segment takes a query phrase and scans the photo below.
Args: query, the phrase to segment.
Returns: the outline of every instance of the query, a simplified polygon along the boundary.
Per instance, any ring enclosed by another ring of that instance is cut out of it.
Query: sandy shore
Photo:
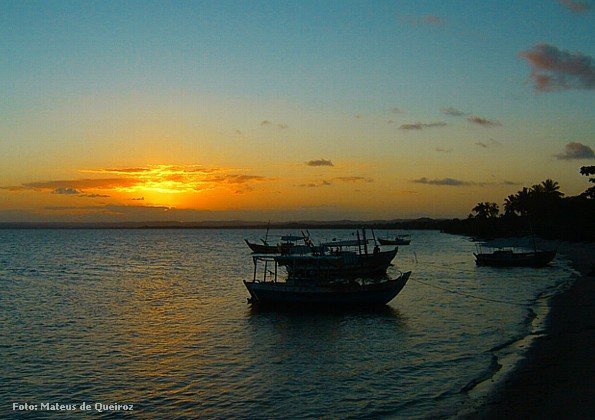
[[[593,418],[595,411],[595,272],[595,244],[552,242],[558,249],[560,256],[571,260],[573,268],[580,272],[580,276],[569,290],[553,298],[551,311],[547,320],[547,334],[535,340],[528,352],[526,358],[493,394],[487,398],[486,403],[475,413],[468,417],[490,419],[506,417],[521,418]]]

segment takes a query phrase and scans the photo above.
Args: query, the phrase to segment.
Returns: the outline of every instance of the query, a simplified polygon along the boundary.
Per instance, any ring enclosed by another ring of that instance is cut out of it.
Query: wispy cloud
[[[592,148],[579,142],[571,142],[566,145],[564,150],[562,153],[554,155],[557,159],[562,160],[586,160],[595,159],[595,154]]]
[[[465,119],[471,123],[480,125],[484,127],[495,127],[503,125],[498,121],[496,120],[492,120],[485,118],[477,116],[470,116]]]
[[[427,15],[409,16],[402,16],[398,19],[408,23],[413,26],[428,26],[441,27],[445,25],[446,23],[445,19],[435,15],[431,14],[425,14]]]
[[[441,26],[445,24],[445,20],[444,19],[434,15],[429,14],[421,17],[421,20],[424,24],[437,26]]]
[[[569,0],[558,0],[559,3],[566,8],[576,13],[583,13],[589,10],[590,6],[587,2],[583,1]]]
[[[81,197],[92,198],[108,198],[112,196],[105,194],[99,194],[93,193],[91,194],[82,194],[78,195]]]
[[[78,190],[74,188],[66,187],[60,187],[51,192],[53,193],[51,194],[73,195],[77,195],[82,193]]]
[[[441,108],[441,112],[446,115],[451,116],[461,117],[462,116],[468,115],[468,113],[466,113],[457,109],[458,108],[451,107]]]
[[[533,80],[535,90],[543,92],[549,92],[561,90],[576,89],[591,89],[595,88],[595,68],[592,63],[592,57],[579,52],[570,52],[560,50],[556,47],[545,43],[536,45],[529,50],[520,52],[519,56],[527,61],[531,68],[530,78]]]
[[[405,112],[404,110],[403,110],[399,107],[394,107],[389,110],[389,111],[394,114],[401,114]]]
[[[244,184],[253,184],[268,181],[273,181],[274,179],[259,175],[235,173],[231,173],[231,170],[219,168],[205,168],[199,165],[153,165],[141,168],[115,168],[83,170],[80,172],[112,175],[108,178],[90,178],[66,180],[56,180],[32,182],[14,186],[5,186],[0,188],[9,191],[22,191],[26,190],[41,191],[47,191],[56,194],[91,197],[108,197],[108,195],[97,191],[111,191],[125,193],[131,193],[139,191],[153,191],[163,193],[198,192],[220,187],[231,189],[233,185]],[[113,175],[122,175],[115,178]]]
[[[444,122],[440,121],[439,122],[425,123],[415,122],[417,123],[402,124],[399,128],[403,130],[421,130],[425,128],[442,127],[446,126],[448,125]]]
[[[434,179],[428,179],[427,177],[423,177],[418,179],[410,181],[415,183],[431,185],[446,186],[466,186],[475,185],[475,183],[456,179],[452,178]]]
[[[359,182],[370,183],[374,181],[373,179],[360,176],[344,176],[340,177],[336,177],[332,179],[337,181],[354,183]]]
[[[268,120],[264,120],[260,122],[260,126],[263,127],[270,127],[274,126],[280,129],[287,129],[290,127],[285,123],[273,123],[272,121]],[[241,132],[238,130],[235,132],[241,135]]]
[[[308,166],[315,167],[319,167],[326,166],[333,167],[334,165],[332,161],[331,160],[319,159],[317,160],[313,160],[306,162],[307,167]]]
[[[437,147],[436,149],[435,147],[435,151],[443,153],[450,153],[454,150],[451,148],[446,149],[441,147]]]
[[[431,179],[425,177],[424,177],[410,181],[413,183],[441,186],[461,187],[470,186],[475,186],[482,187],[498,185],[519,185],[510,181],[496,182],[479,182],[467,181],[453,178]]]
[[[488,142],[477,142],[474,144],[482,148],[488,148],[497,146],[501,146],[502,144],[494,139],[492,139],[490,138]]]
[[[313,188],[328,186],[332,185],[332,183],[328,181],[324,180],[321,181],[315,184],[314,182],[301,184],[297,185],[298,187]]]

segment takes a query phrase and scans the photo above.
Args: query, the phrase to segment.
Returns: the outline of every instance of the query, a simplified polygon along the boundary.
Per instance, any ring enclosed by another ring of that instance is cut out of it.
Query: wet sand
[[[595,408],[595,244],[558,242],[551,241],[552,245],[557,247],[560,256],[568,258],[572,263],[573,268],[581,273],[571,288],[553,298],[551,311],[548,316],[545,336],[537,338],[529,350],[525,359],[492,395],[488,397],[484,405],[475,413],[468,417],[474,418],[495,419],[505,416],[516,418],[594,418]]]

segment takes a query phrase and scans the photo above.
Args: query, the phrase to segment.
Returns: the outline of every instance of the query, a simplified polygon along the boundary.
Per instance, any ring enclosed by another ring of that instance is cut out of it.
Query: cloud
[[[307,167],[308,166],[315,167],[328,166],[333,167],[334,165],[332,161],[331,160],[319,159],[317,160],[313,160],[306,162]]]
[[[386,121],[388,125],[389,124],[393,124],[394,122],[395,121],[391,119]]]
[[[95,198],[109,198],[110,196],[111,195],[103,194],[81,194],[80,197]]]
[[[448,125],[444,122],[439,121],[441,122],[423,123],[419,123],[419,122],[408,124],[403,124],[398,128],[405,130],[420,130],[424,128],[441,127],[447,126]]]
[[[434,15],[428,14],[430,15],[425,15],[421,17],[421,20],[424,24],[437,26],[441,26],[445,24],[445,20],[441,18]]]
[[[326,186],[331,186],[332,184],[331,182],[324,180],[320,181],[322,182],[316,183],[308,183],[296,185],[299,187],[314,188]]]
[[[354,183],[357,182],[361,182],[370,183],[374,181],[373,179],[360,176],[344,176],[340,177],[336,177],[332,179],[337,181]]]
[[[390,109],[390,112],[394,114],[401,114],[405,112],[401,109],[402,108],[397,107],[394,107]]]
[[[232,173],[230,169],[214,168],[205,168],[199,165],[150,165],[143,168],[118,168],[83,170],[80,172],[116,175],[127,175],[119,177],[42,181],[26,183],[16,186],[10,186],[0,187],[0,189],[12,191],[23,191],[27,190],[52,192],[58,194],[67,194],[90,197],[106,197],[105,190],[116,191],[122,193],[137,193],[147,191],[163,193],[198,192],[221,187],[236,191],[238,183],[244,185],[243,190],[249,190],[246,185],[275,180],[261,175]]]
[[[568,0],[558,0],[558,1],[561,5],[575,13],[583,13],[590,9],[590,5],[586,2],[582,1]]]
[[[543,92],[548,92],[573,89],[591,89],[595,88],[595,68],[592,63],[592,58],[579,52],[572,53],[567,51],[563,51],[554,46],[545,43],[536,45],[529,50],[520,52],[519,56],[527,61],[531,68],[530,78],[533,80],[535,90]]]
[[[363,117],[362,115],[358,113],[359,114],[356,114],[352,117],[355,119],[362,119]]]
[[[274,123],[269,120],[264,120],[260,122],[260,126],[263,127],[270,127],[274,125],[275,126],[280,129],[287,129],[290,127],[285,123]],[[241,135],[241,131],[240,133],[239,130],[236,130],[237,133]]]
[[[453,107],[446,107],[448,108],[443,108],[442,107],[441,112],[446,115],[459,117],[464,116],[469,114],[464,112],[463,112]]]
[[[451,186],[455,187],[464,186],[475,186],[482,187],[500,185],[519,185],[518,183],[510,181],[496,182],[480,182],[466,181],[452,178],[434,179],[430,179],[426,177],[423,177],[418,179],[413,180],[410,182],[421,184],[441,186]]]
[[[107,189],[131,187],[141,182],[137,179],[133,178],[99,178],[97,179],[87,179],[65,180],[43,181],[27,183],[21,184],[20,188],[27,190],[35,190],[40,191],[49,190],[53,192],[58,191],[78,190],[78,191],[86,189]]]
[[[502,144],[494,139],[490,138],[489,140],[490,141],[486,143],[482,142],[476,142],[475,145],[476,145],[483,148],[488,148],[496,146],[501,146]]]
[[[430,179],[424,177],[411,181],[411,182],[415,183],[431,185],[448,186],[464,186],[475,185],[475,183],[460,180],[451,178],[435,179]]]
[[[446,149],[444,148],[438,147],[434,149],[436,150],[434,151],[445,153],[450,153],[454,150],[451,148]]]
[[[503,125],[498,121],[494,120],[491,120],[477,116],[470,116],[466,118],[469,122],[480,125],[484,127],[494,127]]]
[[[140,197],[136,198],[132,198],[129,200],[136,201],[144,201],[144,197]]]
[[[52,194],[74,195],[82,194],[80,193],[82,192],[74,188],[66,187],[60,187],[51,192],[53,193]]]
[[[564,150],[562,153],[554,155],[557,159],[562,160],[580,160],[595,159],[595,154],[592,148],[579,142],[571,142],[566,145]]]
[[[513,181],[505,180],[501,183],[501,185],[510,186],[516,186],[521,185],[521,183]]]

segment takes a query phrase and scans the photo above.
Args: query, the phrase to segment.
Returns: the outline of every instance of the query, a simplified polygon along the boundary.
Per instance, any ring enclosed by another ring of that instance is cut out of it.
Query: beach
[[[595,407],[595,360],[592,353],[595,346],[595,277],[594,268],[595,244],[589,243],[549,242],[557,248],[560,256],[570,259],[573,268],[580,273],[575,282],[568,290],[553,297],[544,335],[537,338],[527,352],[526,357],[509,376],[495,390],[486,400],[484,405],[468,417],[492,419],[508,416],[531,418],[537,417],[572,418],[592,418]]]

